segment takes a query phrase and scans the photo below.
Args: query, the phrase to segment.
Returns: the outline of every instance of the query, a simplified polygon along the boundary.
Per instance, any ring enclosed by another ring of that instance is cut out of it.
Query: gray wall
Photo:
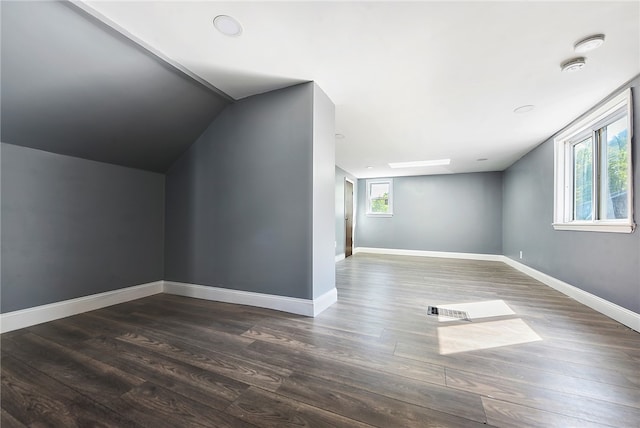
[[[502,172],[497,172],[484,173],[399,177],[393,178],[393,217],[370,217],[366,215],[366,179],[358,180],[358,209],[356,231],[356,246],[367,247],[488,254],[502,254]]]
[[[87,15],[70,2],[44,1],[1,1],[1,114],[2,142],[45,150],[51,152],[160,172],[164,172],[196,139],[230,101],[184,74],[103,23]]]
[[[164,176],[159,174],[65,156],[2,143],[0,147],[1,209],[1,309],[3,313],[163,279],[163,250]]]
[[[335,197],[335,107],[333,103],[318,85],[313,83],[313,111],[312,172],[313,178],[311,190],[313,204],[312,223],[313,233],[312,237],[313,245],[312,282],[314,299],[335,288],[335,262],[334,251],[335,231],[333,219]]]
[[[166,263],[165,278],[169,280],[308,299],[312,299],[312,194],[313,84],[309,83],[247,98],[227,107],[196,142],[168,171],[166,190]]]
[[[335,248],[335,256],[340,255],[345,253],[345,242],[346,238],[345,221],[344,190],[345,188],[345,179],[348,178],[354,183],[354,204],[357,205],[358,181],[353,175],[336,166],[335,169],[335,237],[336,241]],[[356,207],[354,206],[354,225],[356,222]]]
[[[557,231],[553,229],[554,165],[554,143],[552,137],[525,156],[504,172],[504,213],[503,246],[505,255],[604,299],[640,314],[640,234],[637,230],[631,234],[605,233],[574,231]],[[638,191],[640,187],[640,151],[637,143],[640,130],[640,77],[632,82],[634,118],[634,135],[632,143],[634,166],[634,206],[636,223],[640,212],[640,199]],[[523,259],[519,260],[519,251],[523,251]]]

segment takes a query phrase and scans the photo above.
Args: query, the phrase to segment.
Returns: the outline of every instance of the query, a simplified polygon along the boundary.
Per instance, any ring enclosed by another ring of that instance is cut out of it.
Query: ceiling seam
[[[87,18],[94,21],[100,26],[108,31],[114,32],[119,35],[122,36],[146,54],[173,70],[177,71],[229,102],[233,103],[237,100],[211,84],[180,64],[176,62],[140,39],[102,14],[93,9],[82,1],[64,1],[63,3]]]

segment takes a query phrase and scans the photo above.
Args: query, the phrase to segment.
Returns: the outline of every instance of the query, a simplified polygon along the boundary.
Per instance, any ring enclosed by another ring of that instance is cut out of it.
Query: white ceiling
[[[248,2],[84,1],[81,7],[155,51],[237,99],[306,81],[315,80],[336,105],[336,132],[346,137],[336,140],[336,164],[359,178],[503,170],[640,72],[640,2],[481,2]],[[587,66],[578,73],[561,73],[560,63],[578,55],[573,52],[574,42],[595,33],[605,33],[607,42],[600,48],[586,54]],[[221,14],[233,16],[244,26],[241,37],[222,36],[211,24],[214,17]],[[386,163],[451,158],[450,166],[391,169]],[[528,104],[537,106],[528,114],[514,114],[515,107]]]

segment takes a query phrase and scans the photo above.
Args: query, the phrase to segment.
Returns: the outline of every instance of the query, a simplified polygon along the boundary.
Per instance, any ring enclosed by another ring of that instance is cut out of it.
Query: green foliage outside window
[[[376,213],[387,213],[389,208],[389,198],[388,193],[383,193],[382,197],[376,198],[371,199],[371,212]]]
[[[613,212],[607,214],[613,218],[627,218],[628,167],[629,163],[627,145],[627,131],[624,130],[609,140],[607,150],[608,159],[607,163],[608,183],[610,199],[610,205]]]
[[[574,205],[574,216],[575,220],[590,220],[592,216],[593,173],[593,159],[592,140],[588,139],[575,145],[574,150]]]
[[[627,129],[608,139],[606,146],[606,158],[602,162],[607,164],[600,167],[603,174],[606,167],[606,182],[602,183],[603,188],[601,198],[605,198],[602,203],[600,217],[612,219],[626,218],[628,210],[627,201],[629,164],[627,142]],[[591,220],[594,206],[592,201],[593,189],[593,146],[592,139],[590,138],[579,143],[574,146],[574,220]],[[608,193],[604,192],[605,188]]]

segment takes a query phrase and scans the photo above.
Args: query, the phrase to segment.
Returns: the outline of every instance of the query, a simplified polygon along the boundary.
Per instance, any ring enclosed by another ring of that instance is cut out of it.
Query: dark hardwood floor
[[[337,264],[338,303],[314,319],[261,309],[166,295],[158,295],[1,335],[1,424],[2,428],[30,426],[207,427],[282,426],[473,427],[483,425],[522,427],[636,427],[640,426],[640,334],[600,314],[498,262],[491,262],[358,254]],[[446,321],[427,315],[427,305],[468,304],[471,320]]]

